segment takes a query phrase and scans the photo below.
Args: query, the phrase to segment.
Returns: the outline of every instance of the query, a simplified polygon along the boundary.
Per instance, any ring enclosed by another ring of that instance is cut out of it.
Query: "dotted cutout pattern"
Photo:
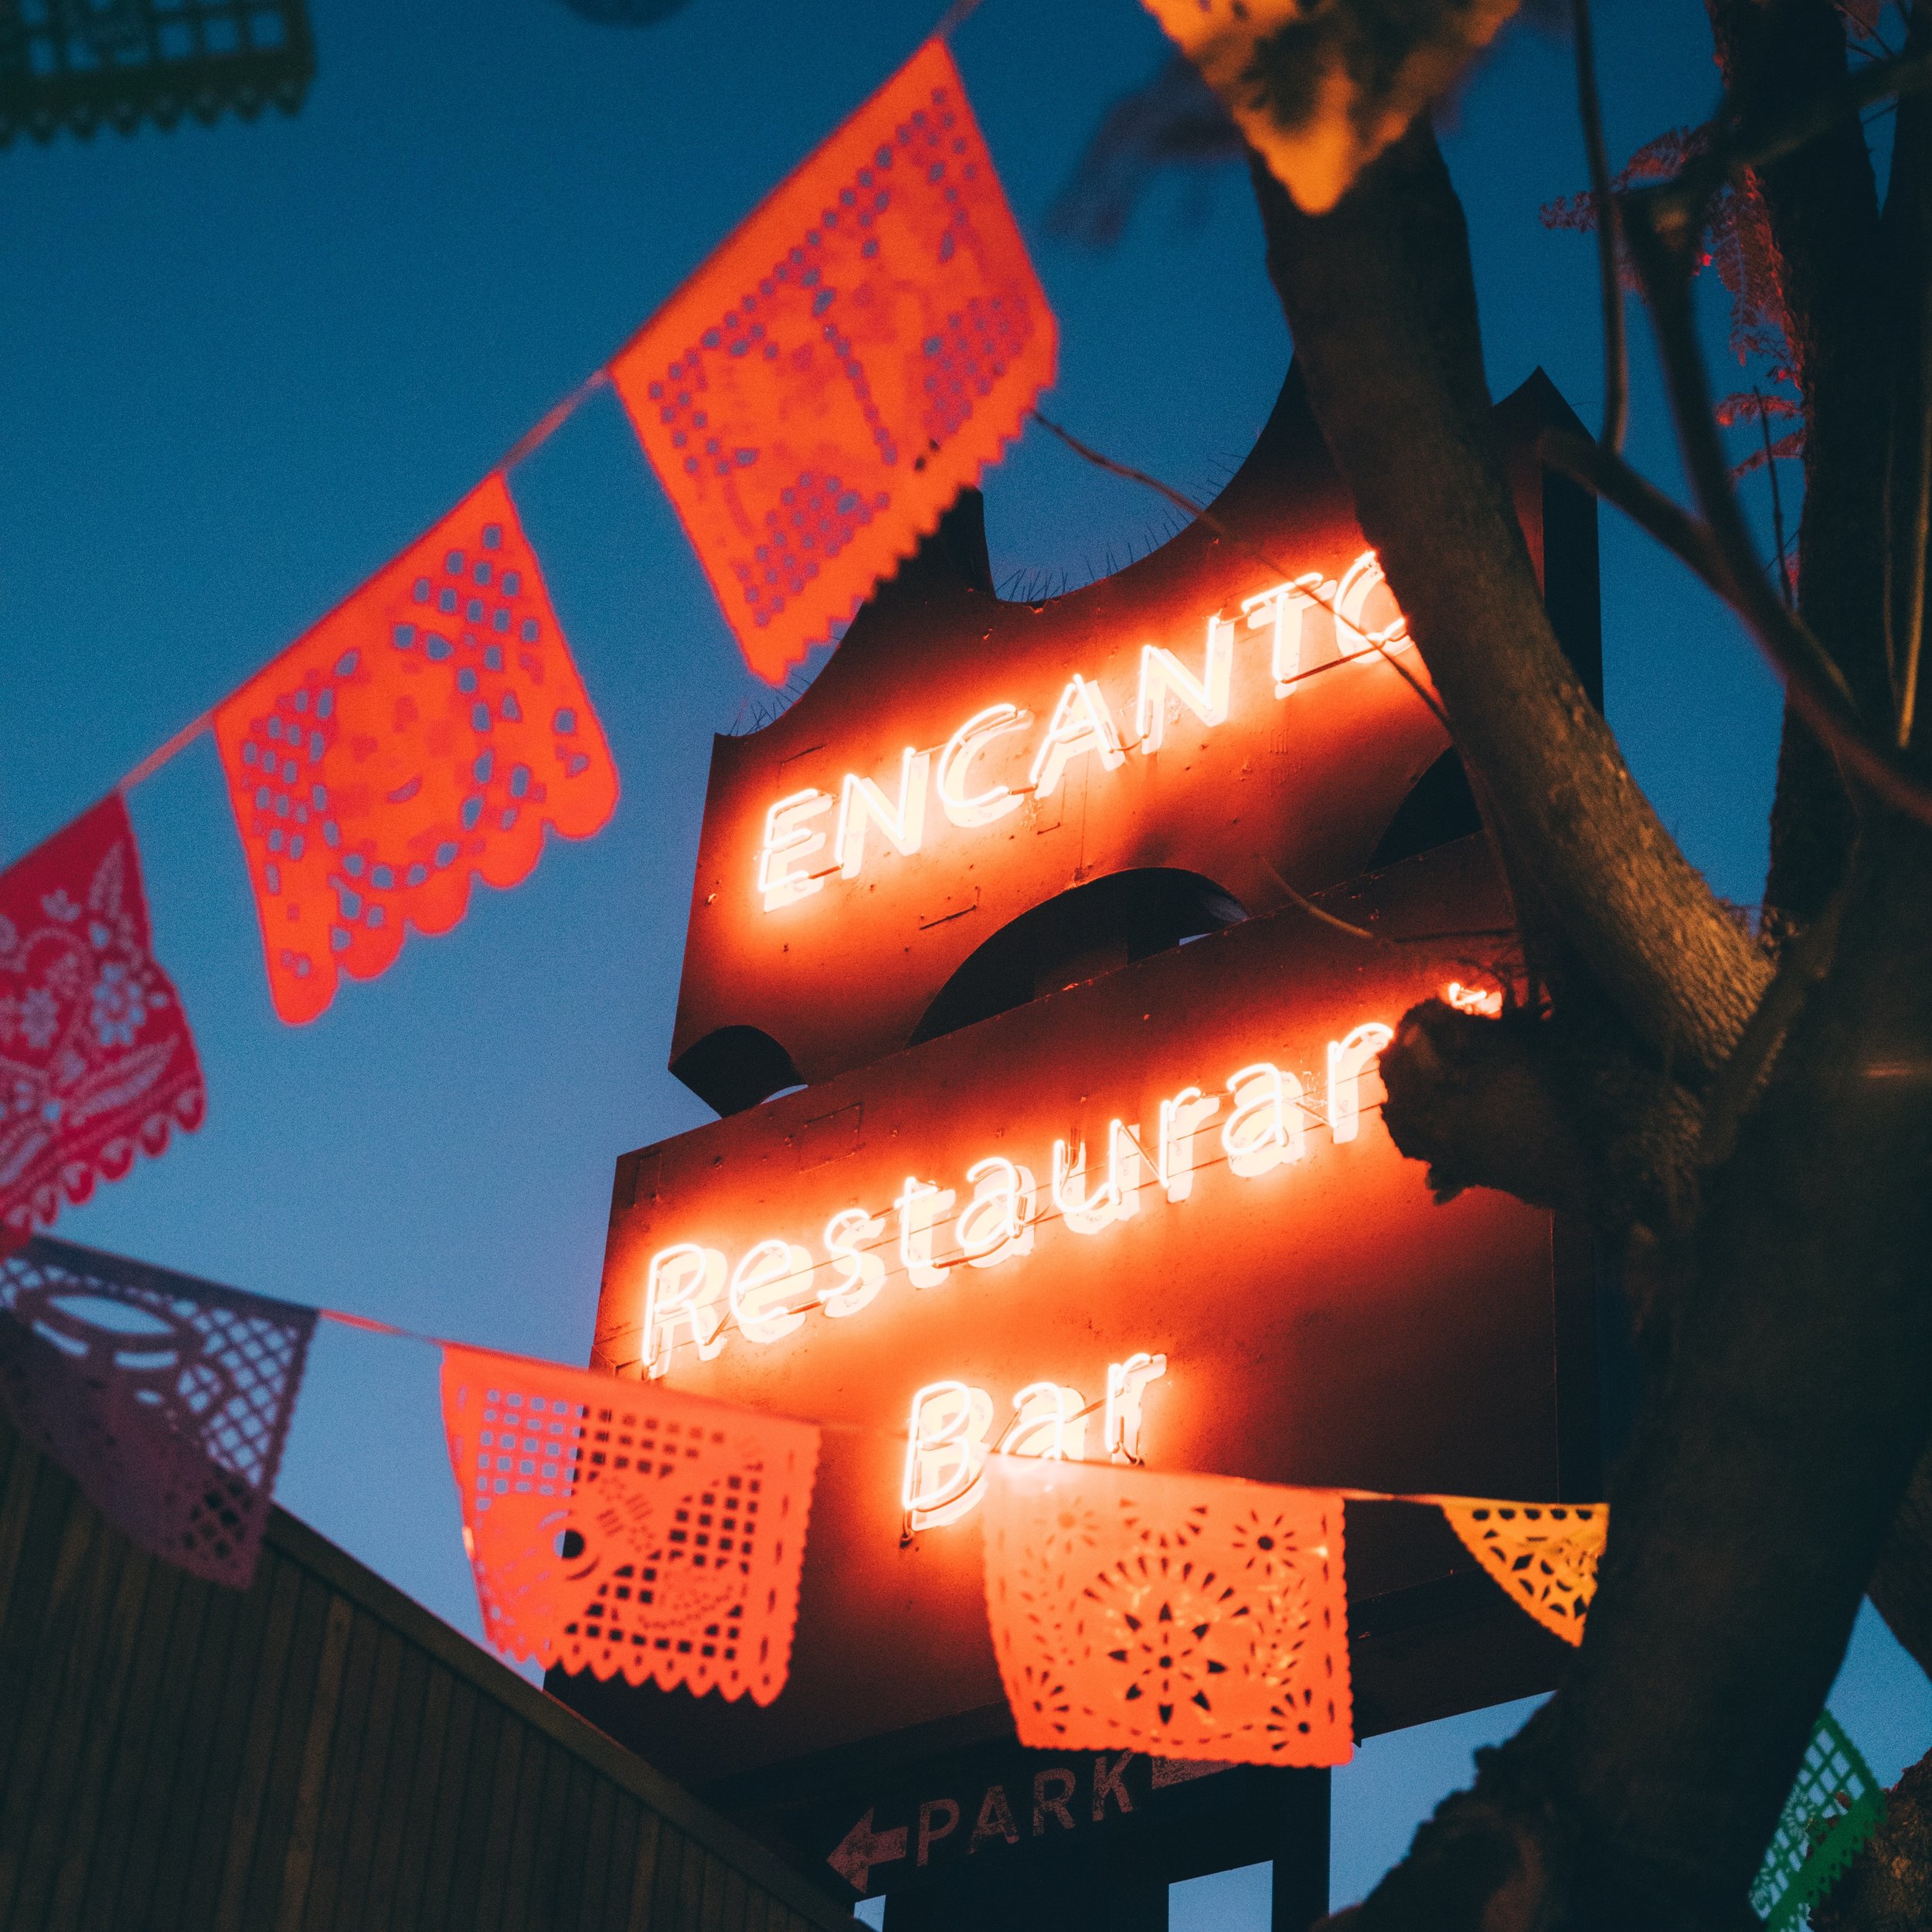
[[[97,1506],[142,1547],[206,1580],[243,1589],[251,1582],[316,1317],[316,1311],[39,1236],[0,1263],[0,1389],[23,1436],[66,1469]],[[115,1304],[118,1318],[107,1317],[101,1303]]]
[[[1039,1749],[1134,1749],[1171,1757],[1298,1766],[1344,1764],[1353,1753],[1341,1498],[1331,1494],[1125,1468],[998,1458],[992,1460],[985,1529],[986,1596],[995,1647],[1021,1743]]]
[[[1014,434],[1055,368],[1056,328],[947,50],[931,42],[788,179],[613,362],[611,372],[641,444],[678,512],[749,665],[773,684],[855,611]]]
[[[454,511],[217,710],[214,727],[254,890],[276,1012],[290,1024],[313,1019],[328,1006],[342,972],[366,980],[385,971],[401,950],[406,924],[425,934],[450,930],[465,914],[473,878],[503,889],[522,882],[540,858],[546,825],[573,838],[591,836],[607,822],[618,798],[617,774],[501,474],[494,473]]]
[[[206,1093],[191,1032],[177,992],[153,956],[134,831],[117,794],[106,799],[0,876],[0,1253],[56,1220],[62,1202],[84,1202],[99,1180],[124,1178],[139,1151],[160,1155],[175,1128],[192,1131],[204,1118]]]
[[[1827,1711],[1821,1714],[1750,1894],[1751,1906],[1767,1921],[1767,1932],[1791,1932],[1804,1920],[1811,1906],[1835,1885],[1886,1816],[1886,1796],[1878,1779],[1838,1722]]]
[[[1607,1540],[1608,1506],[1533,1505],[1471,1498],[1437,1498],[1437,1505],[1459,1538],[1519,1605],[1540,1624],[1573,1645],[1580,1645],[1599,1563]]]
[[[543,1363],[445,1348],[442,1379],[445,1425],[464,1512],[464,1535],[491,1641],[508,1653],[608,1678],[771,1702],[787,1681],[819,1434],[811,1425],[727,1407],[664,1389]]]

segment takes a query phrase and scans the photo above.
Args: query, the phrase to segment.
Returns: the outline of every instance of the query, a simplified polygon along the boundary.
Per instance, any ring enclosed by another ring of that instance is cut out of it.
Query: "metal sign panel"
[[[874,1061],[931,1031],[935,1001],[987,940],[1074,885],[1151,868],[1202,881],[1257,913],[1369,870],[1399,808],[1446,747],[1441,726],[1415,687],[1422,668],[1291,369],[1270,421],[1209,514],[1117,574],[1046,601],[1005,601],[993,594],[975,495],[868,604],[816,682],[774,723],[715,745],[672,1045],[672,1070],[722,1111]],[[1532,452],[1542,424],[1572,417],[1540,372],[1497,412],[1526,541],[1547,581],[1552,614],[1591,684],[1596,646],[1594,512],[1573,485],[1543,478]]]
[[[1554,1498],[1562,1492],[1553,1229],[1548,1216],[1480,1190],[1440,1207],[1380,1125],[1372,1030],[1452,983],[1478,998],[1510,941],[1505,908],[1479,841],[1408,861],[1349,900],[1349,915],[1393,943],[1370,944],[1293,910],[1247,922],[624,1158],[619,1164],[594,1358],[598,1366],[828,1424],[810,1532],[791,1684],[764,1711],[572,1683],[570,1699],[683,1775],[702,1781],[996,1704],[1001,1696],[981,1601],[976,1487],[944,1436],[1041,1451],[1065,1428],[1070,1453],[1138,1453],[1150,1465],[1304,1484]],[[1457,1570],[1456,1546],[1431,1512],[1350,1511],[1351,1600],[1399,1594]],[[1415,1696],[1363,1691],[1388,1722],[1414,1721]]]
[[[757,1028],[812,1082],[906,1045],[947,980],[990,934],[1076,883],[1138,867],[1162,866],[1204,876],[1252,910],[1287,903],[1269,867],[1304,891],[1360,872],[1409,788],[1444,748],[1440,726],[1396,669],[1308,594],[1338,600],[1370,631],[1398,619],[1348,505],[1297,384],[1292,383],[1253,453],[1202,522],[1114,576],[1041,604],[1004,603],[984,587],[929,570],[883,590],[811,689],[772,726],[716,744],[674,1039],[674,1064],[706,1090],[701,1043],[726,1026]],[[868,961],[862,995],[827,1002],[825,988],[848,984],[855,954]]]

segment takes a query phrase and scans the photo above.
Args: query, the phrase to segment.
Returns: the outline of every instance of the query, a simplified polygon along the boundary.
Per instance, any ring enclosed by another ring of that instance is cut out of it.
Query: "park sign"
[[[559,1693],[675,1774],[715,1789],[776,1775],[794,1797],[836,1759],[851,1775],[795,1842],[872,1889],[960,1854],[928,1833],[928,1860],[859,1854],[897,1841],[890,1764],[946,1781],[932,1754],[1011,1739],[981,1598],[979,1507],[992,1452],[1117,1461],[1314,1485],[1556,1499],[1591,1489],[1586,1273],[1549,1216],[1480,1189],[1440,1206],[1382,1127],[1376,1056],[1408,1008],[1432,996],[1493,1010],[1511,976],[1514,937],[1506,893],[1451,784],[1423,672],[1292,379],[1258,445],[1206,519],[1103,583],[1035,605],[995,599],[969,502],[867,607],[818,681],[774,724],[718,746],[707,802],[673,1064],[726,1117],[618,1161],[592,1360],[606,1370],[825,1424],[789,1685],[765,1709],[570,1679]],[[1509,1609],[1431,1513],[1351,1507],[1347,1565],[1361,1733],[1543,1686],[1559,1645]],[[1595,559],[1520,461],[1512,474],[1532,554],[1580,608]],[[1502,409],[1519,454],[1554,401],[1546,383]],[[929,1801],[992,1808],[962,1784]],[[774,1801],[743,1784],[747,1817]]]

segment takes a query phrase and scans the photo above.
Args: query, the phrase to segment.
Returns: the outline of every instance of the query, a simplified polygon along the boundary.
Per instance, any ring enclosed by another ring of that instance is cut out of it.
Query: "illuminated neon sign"
[[[1191,1085],[1158,1103],[1155,1134],[1117,1117],[1109,1121],[1104,1148],[1058,1138],[1043,1165],[1052,1180],[1045,1199],[1030,1168],[1005,1155],[988,1156],[965,1168],[964,1204],[958,1189],[910,1173],[889,1205],[841,1209],[817,1236],[821,1258],[789,1235],[759,1238],[733,1260],[723,1248],[686,1238],[656,1250],[644,1274],[641,1357],[648,1376],[664,1376],[682,1346],[709,1362],[734,1338],[760,1349],[784,1343],[818,1312],[839,1320],[858,1315],[894,1284],[915,1291],[944,1289],[962,1267],[992,1268],[1022,1260],[1033,1251],[1036,1228],[1055,1219],[1072,1234],[1094,1237],[1136,1217],[1151,1181],[1170,1204],[1189,1200],[1198,1172],[1220,1162],[1241,1179],[1257,1179],[1307,1157],[1309,1124],[1325,1127],[1336,1146],[1356,1140],[1366,1087],[1393,1029],[1370,1020],[1327,1045],[1325,1094],[1312,1104],[1298,1076],[1267,1060],[1244,1065],[1226,1077],[1227,1117],[1205,1159],[1201,1141],[1222,1111],[1223,1097]],[[961,1412],[934,1446],[981,1438]]]
[[[1291,698],[1307,672],[1316,626],[1332,634],[1335,659],[1345,661],[1373,650],[1389,655],[1410,646],[1407,624],[1395,607],[1373,550],[1366,550],[1333,580],[1312,572],[1242,600],[1242,626],[1214,611],[1207,617],[1199,675],[1171,650],[1150,642],[1141,647],[1131,734],[1123,736],[1114,702],[1099,682],[1077,671],[1065,683],[1043,726],[1021,706],[1004,700],[974,711],[940,747],[902,750],[889,792],[875,777],[847,771],[836,794],[812,787],[787,792],[767,808],[751,884],[763,911],[774,913],[818,894],[832,879],[855,881],[888,851],[908,859],[919,854],[941,821],[958,830],[976,831],[998,824],[1027,800],[1050,801],[1076,760],[1089,757],[1103,773],[1119,770],[1131,751],[1157,757],[1166,741],[1169,718],[1185,711],[1208,730],[1226,724],[1230,715],[1236,641],[1240,630],[1267,633],[1274,699]],[[1010,766],[1025,757],[1025,783],[1015,785],[992,776],[1002,756]],[[1389,621],[1372,624],[1369,601],[1379,589]]]
[[[914,1393],[906,1420],[907,1444],[901,1492],[904,1533],[910,1536],[957,1521],[978,1503],[983,1495],[988,1458],[993,1453],[1053,1460],[1084,1461],[1087,1419],[1096,1406],[1101,1410],[1101,1451],[1114,1464],[1141,1461],[1142,1396],[1148,1386],[1166,1375],[1168,1356],[1142,1350],[1106,1367],[1104,1400],[1090,1406],[1077,1389],[1047,1381],[1030,1383],[1012,1398],[1013,1416],[997,1440],[989,1439],[995,1407],[988,1392],[955,1379],[927,1384]]]

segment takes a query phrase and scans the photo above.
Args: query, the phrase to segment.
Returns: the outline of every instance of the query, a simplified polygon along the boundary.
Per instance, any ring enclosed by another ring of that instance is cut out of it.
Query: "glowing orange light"
[[[1117,1119],[1109,1124],[1107,1171],[1105,1179],[1090,1192],[1086,1187],[1087,1148],[1083,1141],[1074,1153],[1065,1141],[1055,1141],[1053,1152],[1053,1200],[1068,1228],[1075,1233],[1094,1234],[1137,1213],[1143,1164],[1135,1134]]]
[[[1055,791],[1068,764],[1077,756],[1090,751],[1098,757],[1104,769],[1117,770],[1125,759],[1107,701],[1098,686],[1077,673],[1066,685],[1037,749],[1029,776],[1037,796],[1044,800]]]
[[[1275,697],[1278,699],[1291,696],[1303,667],[1302,643],[1306,614],[1332,603],[1337,585],[1313,571],[1242,600],[1240,607],[1251,630],[1273,627],[1270,662]]]
[[[922,843],[930,756],[909,747],[903,753],[899,799],[895,805],[872,780],[849,774],[843,780],[835,843],[841,876],[849,879],[858,876],[863,867],[867,826],[875,826],[902,856],[914,855]]]
[[[770,912],[821,890],[828,872],[807,872],[797,869],[827,845],[825,832],[808,829],[808,821],[826,811],[834,802],[828,794],[807,788],[774,802],[767,814],[765,833],[757,861],[757,884],[764,910]]]
[[[885,1291],[893,1272],[879,1245],[888,1227],[886,1216],[854,1206],[833,1213],[818,1239],[832,1280],[820,1285],[814,1256],[787,1236],[759,1239],[733,1264],[718,1250],[686,1241],[661,1249],[650,1261],[645,1301],[642,1354],[653,1376],[665,1373],[675,1348],[689,1341],[702,1361],[714,1359],[729,1338],[727,1318],[748,1342],[769,1346],[798,1333],[815,1306],[836,1320],[860,1314]],[[1034,1173],[1023,1162],[995,1155],[967,1167],[964,1206],[954,1189],[909,1174],[890,1206],[898,1219],[896,1255],[905,1284],[917,1290],[942,1287],[963,1264],[987,1270],[1032,1256],[1043,1219]],[[1091,1177],[1086,1141],[1052,1143],[1049,1210],[1071,1234],[1090,1237],[1136,1217],[1149,1171],[1168,1204],[1192,1199],[1199,1172],[1199,1137],[1221,1114],[1223,1099],[1191,1085],[1159,1101],[1156,1137],[1144,1144],[1140,1128],[1114,1117],[1108,1124],[1105,1168]],[[1218,1139],[1230,1173],[1245,1180],[1304,1158],[1309,1111],[1299,1077],[1266,1060],[1240,1068],[1226,1082],[1233,1104]],[[1326,1123],[1335,1145],[1359,1138],[1364,1079],[1393,1033],[1386,1023],[1364,1021],[1327,1047]]]
[[[955,1202],[955,1192],[909,1175],[894,1206],[900,1218],[900,1257],[912,1286],[920,1288],[942,1287],[948,1278],[945,1270],[934,1264],[933,1238],[935,1223],[948,1213]]]
[[[981,1498],[988,1452],[987,1438],[992,1417],[991,1397],[984,1391],[955,1379],[928,1384],[915,1392],[910,1406],[902,1502],[908,1529],[914,1532],[955,1522]]]
[[[1137,735],[1143,753],[1158,753],[1164,740],[1168,699],[1170,694],[1187,706],[1205,726],[1223,724],[1229,715],[1233,655],[1233,628],[1214,614],[1207,619],[1202,675],[1198,680],[1171,651],[1151,644],[1143,646],[1136,719]]]
[[[963,828],[975,828],[994,823],[1020,807],[1022,795],[1002,784],[968,796],[961,789],[972,759],[982,747],[998,736],[1027,728],[1032,722],[1031,714],[1009,702],[988,706],[968,719],[951,738],[940,757],[937,782],[939,798],[951,824]]]
[[[1393,654],[1411,644],[1406,621],[1399,611],[1393,624],[1376,630],[1366,629],[1362,621],[1368,600],[1375,590],[1386,582],[1376,553],[1369,550],[1357,558],[1344,574],[1335,594],[1337,648],[1342,658],[1350,658],[1372,648]]]
[[[932,753],[907,747],[901,753],[898,794],[893,799],[870,777],[848,770],[840,781],[829,865],[810,863],[828,845],[828,832],[813,825],[833,802],[831,794],[814,789],[792,793],[770,807],[757,859],[757,891],[767,912],[797,903],[821,890],[828,876],[855,879],[864,870],[869,832],[876,831],[903,857],[915,856],[925,842],[928,790],[933,790],[951,825],[969,830],[996,824],[1019,808],[1027,791],[1044,801],[1054,794],[1073,760],[1090,752],[1107,772],[1126,762],[1122,740],[1106,693],[1098,683],[1077,672],[1065,685],[1032,753],[1028,787],[1019,789],[999,781],[968,792],[972,760],[999,738],[1029,729],[1033,716],[1013,702],[993,702],[974,713],[953,733],[939,754],[935,775]],[[1271,630],[1270,664],[1276,699],[1291,696],[1305,671],[1307,617],[1315,611],[1332,620],[1338,655],[1345,660],[1374,648],[1393,653],[1409,645],[1408,625],[1398,611],[1391,624],[1369,628],[1365,615],[1370,599],[1386,582],[1373,550],[1361,553],[1337,581],[1310,572],[1240,600],[1248,630]],[[1232,704],[1236,625],[1216,611],[1206,617],[1202,669],[1198,677],[1173,651],[1149,641],[1140,649],[1133,738],[1145,754],[1157,754],[1165,741],[1170,699],[1210,730],[1227,723]]]
[[[1032,1247],[1036,1188],[1033,1175],[1026,1168],[1004,1158],[996,1157],[979,1162],[967,1170],[965,1179],[975,1190],[959,1216],[954,1235],[964,1257],[975,1267],[988,1267],[1029,1253]]]
[[[1233,1172],[1245,1178],[1257,1178],[1278,1166],[1301,1159],[1306,1149],[1301,1106],[1304,1091],[1298,1077],[1265,1061],[1245,1067],[1230,1075],[1226,1085],[1234,1100],[1234,1108],[1222,1132],[1222,1144]]]
[[[883,1286],[886,1277],[885,1263],[866,1245],[877,1240],[885,1232],[886,1221],[860,1209],[846,1209],[834,1214],[828,1221],[821,1240],[828,1259],[841,1270],[839,1281],[818,1290],[818,1298],[827,1315],[835,1318],[855,1315],[871,1303]]]
[[[1356,1026],[1340,1042],[1330,1042],[1327,1051],[1328,1119],[1332,1140],[1339,1144],[1355,1140],[1359,1130],[1362,1076],[1393,1039],[1393,1028],[1376,1021]]]
[[[1165,1353],[1152,1354],[1142,1352],[1131,1355],[1124,1362],[1108,1365],[1102,1444],[1111,1461],[1119,1464],[1141,1462],[1143,1423],[1142,1396],[1148,1384],[1165,1376],[1168,1361]]]
[[[795,1304],[810,1298],[815,1267],[804,1248],[778,1239],[759,1241],[740,1259],[730,1278],[730,1301],[733,1317],[747,1341],[761,1344],[776,1342],[804,1326],[805,1315]]]
[[[1503,1008],[1503,995],[1499,989],[1486,990],[1452,980],[1442,989],[1445,1002],[1457,1010],[1488,1017],[1499,1017]]]
[[[1009,1427],[1005,1446],[1007,1454],[1053,1460],[1082,1461],[1085,1454],[1086,1405],[1079,1390],[1047,1381],[1037,1381],[1022,1389],[1012,1399],[1016,1417]]]
[[[662,1376],[668,1368],[679,1325],[686,1326],[700,1359],[713,1359],[723,1349],[726,1257],[716,1250],[687,1242],[667,1247],[653,1257],[648,1274],[643,1321],[644,1358],[651,1377]]]

